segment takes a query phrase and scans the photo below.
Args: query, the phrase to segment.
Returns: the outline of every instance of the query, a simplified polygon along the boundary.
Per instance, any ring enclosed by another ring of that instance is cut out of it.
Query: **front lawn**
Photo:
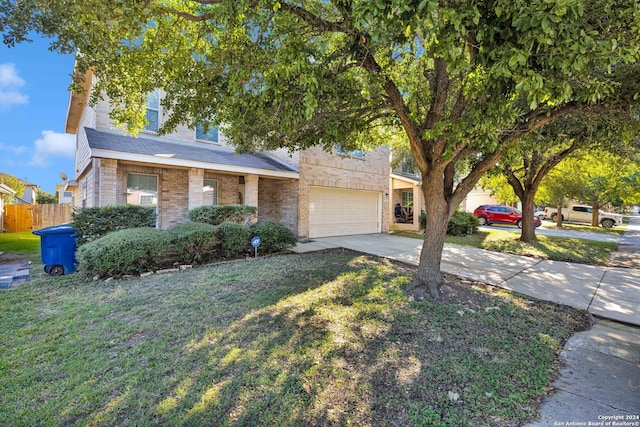
[[[0,425],[101,426],[175,425],[268,426],[321,425],[459,426],[466,425],[512,426],[532,419],[558,366],[558,354],[567,338],[588,326],[588,315],[574,309],[511,294],[497,288],[450,279],[444,290],[445,302],[413,301],[402,291],[415,270],[411,267],[344,251],[241,260],[182,272],[126,280],[90,281],[77,274],[54,278],[45,276],[1,294],[0,368]]]
[[[530,256],[544,259],[598,265],[607,265],[611,253],[616,247],[616,243],[610,242],[604,242],[582,239],[551,236],[537,235],[538,243],[532,244],[524,243],[519,241],[520,234],[509,231],[489,229],[491,230],[482,230],[468,236],[446,236],[445,243],[449,244],[467,246],[499,252],[509,253],[524,256]],[[406,231],[395,231],[391,234],[419,239],[424,239],[424,234],[420,232]]]
[[[600,226],[598,227],[594,227],[585,224],[571,223],[564,221],[561,230],[566,230],[570,231],[607,234],[611,234],[620,236],[624,234],[626,226],[627,221],[621,226],[606,228]],[[541,227],[545,229],[554,230],[558,230],[556,223],[557,222],[545,220],[542,223]]]
[[[0,233],[0,252],[29,255],[39,255],[40,249],[40,237],[30,232],[18,232],[14,233]]]

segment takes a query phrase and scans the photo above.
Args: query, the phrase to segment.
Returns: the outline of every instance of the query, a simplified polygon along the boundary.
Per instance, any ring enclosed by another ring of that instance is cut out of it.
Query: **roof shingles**
[[[284,172],[299,172],[296,168],[274,158],[266,153],[237,153],[231,149],[199,143],[182,141],[171,141],[141,137],[136,138],[124,135],[100,131],[90,128],[85,129],[90,148],[146,156],[154,156],[161,164],[160,157],[168,158],[252,168]]]

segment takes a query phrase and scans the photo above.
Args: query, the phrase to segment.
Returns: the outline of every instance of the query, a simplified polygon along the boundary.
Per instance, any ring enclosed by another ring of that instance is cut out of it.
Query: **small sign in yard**
[[[256,236],[251,239],[251,244],[254,248],[255,249],[255,253],[254,258],[257,258],[257,250],[261,243],[261,241],[260,237]]]

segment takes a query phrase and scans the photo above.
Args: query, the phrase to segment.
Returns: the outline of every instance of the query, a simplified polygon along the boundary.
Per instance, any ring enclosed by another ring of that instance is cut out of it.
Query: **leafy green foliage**
[[[481,176],[498,162],[506,149],[522,136],[570,112],[627,105],[639,98],[640,12],[636,0],[499,0],[493,1],[469,0],[453,3],[430,1],[259,1],[234,0],[175,2],[129,2],[24,0],[19,2],[4,0],[0,9],[0,29],[8,46],[25,40],[31,31],[55,36],[54,48],[68,52],[79,50],[76,86],[89,69],[97,76],[97,87],[92,92],[94,102],[104,95],[111,100],[114,120],[133,134],[145,124],[145,95],[156,87],[165,93],[161,104],[169,114],[159,131],[172,132],[179,124],[219,126],[240,151],[283,148],[293,151],[317,145],[327,148],[339,143],[346,149],[385,143],[391,138],[406,141],[423,178],[427,213],[424,252],[421,269],[433,290],[441,281],[439,265],[444,230],[434,218],[450,217]]]
[[[448,224],[447,231],[447,235],[458,236],[469,235],[475,233],[480,225],[478,219],[471,213],[459,211],[456,211],[451,217]]]
[[[72,214],[72,225],[76,233],[77,239],[76,241],[79,246],[96,239],[110,232],[127,228],[148,227],[154,227],[156,222],[156,216],[154,208],[150,208],[136,205],[123,205],[119,206],[114,206],[83,208],[75,210]]]
[[[214,206],[203,206],[192,209],[187,214],[187,218],[191,221],[205,223],[213,225],[218,225],[224,222],[234,222],[243,225],[248,225],[257,219],[257,208],[253,206],[241,205],[216,205]]]
[[[217,231],[216,235],[219,242],[220,252],[220,256],[226,258],[230,258],[238,255],[248,250],[250,242],[251,234],[248,228],[235,222],[230,222],[226,221],[217,226]]]
[[[156,260],[167,248],[170,242],[168,231],[144,227],[146,228],[132,228],[115,231],[81,246],[78,250],[76,255],[79,265],[77,270],[88,275],[117,276],[152,271],[157,267]]]
[[[600,205],[609,204],[617,206],[634,204],[640,201],[640,188],[634,184],[640,165],[639,156],[621,156],[614,153],[608,153],[601,151],[585,151],[563,161],[545,183],[546,187],[552,185],[554,180],[562,183],[565,197],[587,204],[594,205],[597,209]]]
[[[39,204],[54,204],[58,203],[58,201],[57,196],[51,194],[43,191],[41,191],[37,193],[36,198],[36,203]]]
[[[22,197],[26,188],[25,184],[20,180],[12,175],[4,174],[0,174],[0,183],[4,184],[10,188],[15,191],[15,197]],[[0,194],[0,198],[1,196],[6,203],[12,203],[13,201],[14,195],[4,194]]]
[[[213,260],[217,254],[218,250],[218,241],[216,237],[217,227],[209,224],[194,222],[188,222],[175,226],[169,230],[172,252],[181,263],[192,264],[200,264]]]
[[[261,239],[261,244],[259,248],[261,253],[269,253],[285,251],[297,243],[297,238],[291,230],[282,224],[274,221],[260,221],[250,226],[250,231],[252,236],[259,236]]]

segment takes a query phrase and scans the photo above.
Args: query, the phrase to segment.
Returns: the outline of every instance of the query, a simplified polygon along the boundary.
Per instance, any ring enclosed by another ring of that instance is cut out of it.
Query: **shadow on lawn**
[[[33,374],[29,400],[45,403],[15,418],[49,416],[49,424],[124,425],[386,425],[434,425],[444,419],[457,424],[490,422],[485,414],[511,411],[516,420],[531,412],[519,409],[532,397],[513,385],[525,381],[547,384],[548,370],[538,379],[535,367],[521,362],[525,359],[553,358],[555,346],[539,337],[550,333],[537,325],[537,319],[549,319],[547,329],[571,322],[550,317],[548,311],[524,304],[506,303],[507,297],[483,294],[458,285],[446,288],[451,300],[463,303],[434,305],[427,301],[411,302],[402,290],[413,274],[413,268],[348,252],[298,255],[232,263],[146,279],[87,284],[69,277],[68,289],[39,287],[37,292],[51,293],[46,303],[32,310],[45,313],[47,323],[60,323],[53,339],[46,335],[29,351],[40,356],[29,368]],[[513,310],[533,313],[519,324]],[[459,401],[451,401],[448,392],[459,393]],[[486,315],[484,306],[500,306]],[[463,316],[457,312],[467,307],[474,309]],[[31,346],[34,338],[24,337]],[[488,370],[490,385],[484,379]]]
[[[388,332],[384,311],[375,310],[372,306],[382,306],[388,295],[382,285],[386,278],[382,267],[366,266],[364,259],[351,258],[348,263],[360,265],[357,269],[340,273],[299,293],[274,298],[273,304],[247,312],[223,331],[210,333],[188,344],[185,349],[190,353],[188,365],[200,365],[198,370],[173,376],[171,393],[157,404],[156,410],[166,422],[200,425],[216,422],[222,425],[301,425],[334,423],[344,424],[345,411],[360,413],[355,420],[365,420],[371,418],[371,412],[367,377],[362,379],[361,363],[354,364],[353,355],[366,354],[365,347],[371,340]]]

